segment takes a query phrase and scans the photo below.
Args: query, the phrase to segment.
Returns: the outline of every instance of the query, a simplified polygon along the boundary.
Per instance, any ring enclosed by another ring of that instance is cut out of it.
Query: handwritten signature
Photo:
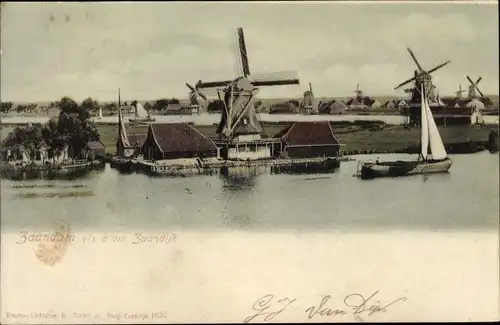
[[[401,297],[391,301],[383,303],[377,299],[379,289],[366,298],[361,293],[355,293],[345,296],[343,302],[344,307],[336,308],[330,306],[332,295],[323,295],[321,301],[317,304],[309,307],[304,310],[309,320],[317,317],[328,317],[347,315],[352,315],[357,321],[363,321],[360,315],[365,315],[369,316],[381,312],[386,312],[393,305],[407,301],[407,297]],[[271,321],[277,316],[281,314],[288,308],[298,300],[294,298],[285,297],[277,300],[272,294],[268,294],[256,300],[252,306],[253,314],[245,318],[243,322],[246,323],[253,321]]]

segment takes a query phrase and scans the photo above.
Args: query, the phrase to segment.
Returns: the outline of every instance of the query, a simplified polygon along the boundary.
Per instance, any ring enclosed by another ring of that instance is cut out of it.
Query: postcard
[[[0,141],[1,245],[0,315],[2,324],[80,324],[340,322],[491,321],[500,319],[499,266],[499,124],[498,5],[496,1],[428,2],[337,1],[333,2],[199,2],[39,3],[1,2],[1,137]]]

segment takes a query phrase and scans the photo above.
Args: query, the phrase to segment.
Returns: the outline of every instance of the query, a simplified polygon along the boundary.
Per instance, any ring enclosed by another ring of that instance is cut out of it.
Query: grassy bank
[[[342,150],[349,154],[371,152],[375,153],[396,152],[412,152],[419,146],[420,132],[420,128],[408,129],[401,126],[391,126],[385,125],[381,130],[380,123],[375,122],[357,123],[341,122],[339,123],[332,123],[336,136],[343,145]],[[440,127],[440,133],[445,144],[450,152],[461,152],[476,151],[477,147],[485,144],[488,140],[488,136],[491,130],[498,129],[494,126],[486,127],[466,125],[468,126],[456,126]],[[97,127],[101,136],[101,140],[105,146],[108,153],[114,154],[116,150],[116,143],[118,127],[115,123],[114,125],[98,125]],[[264,132],[268,137],[272,137],[287,127],[291,123],[263,123]],[[217,137],[216,130],[216,126],[197,126],[198,130],[209,138]],[[138,126],[136,127],[128,127],[132,133],[145,133],[147,126]],[[2,126],[1,134],[3,140],[13,128],[9,126]],[[475,148],[468,149],[469,144]]]

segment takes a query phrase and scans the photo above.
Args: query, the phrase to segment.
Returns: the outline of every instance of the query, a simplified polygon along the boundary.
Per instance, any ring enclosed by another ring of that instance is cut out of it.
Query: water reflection
[[[319,174],[332,173],[336,171],[340,166],[340,162],[337,160],[325,160],[327,161],[316,163],[308,163],[296,164],[289,166],[271,166],[271,174],[293,174],[297,175],[304,174]]]
[[[100,172],[104,171],[104,168],[94,169],[77,169],[65,171],[31,171],[27,172],[7,171],[3,171],[1,174],[2,179],[14,181],[35,180],[64,180],[69,181],[88,178],[91,173],[96,172]]]
[[[250,166],[228,167],[220,167],[219,177],[223,180],[223,189],[226,189],[230,191],[250,191],[256,184],[256,179],[259,173],[262,173],[263,169],[256,166]]]
[[[267,167],[253,167],[223,168],[215,170],[218,176],[172,177],[151,177],[137,173],[122,175],[107,164],[105,171],[88,171],[66,175],[63,180],[31,179],[22,181],[1,181],[1,224],[3,229],[41,229],[56,221],[68,222],[76,229],[103,230],[126,229],[142,230],[179,228],[194,229],[240,229],[264,231],[290,229],[344,229],[351,230],[400,228],[405,229],[498,229],[498,154],[453,155],[453,166],[449,174],[393,179],[382,179],[366,182],[353,178],[358,162],[342,162],[342,167],[325,174],[328,170],[309,169],[290,172],[286,170]]]

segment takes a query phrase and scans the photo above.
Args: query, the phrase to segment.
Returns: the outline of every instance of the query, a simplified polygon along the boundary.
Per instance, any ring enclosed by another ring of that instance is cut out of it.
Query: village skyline
[[[122,88],[122,98],[148,101],[163,98],[187,98],[186,82],[221,80],[237,77],[233,40],[237,26],[245,29],[251,71],[255,74],[296,69],[302,85],[261,89],[258,98],[300,98],[310,81],[317,97],[351,97],[358,83],[367,97],[405,97],[404,91],[392,91],[395,86],[412,75],[414,64],[406,51],[407,45],[415,51],[424,68],[429,69],[446,60],[451,60],[451,64],[432,76],[441,96],[453,96],[459,86],[468,87],[466,76],[482,77],[481,90],[485,95],[498,96],[498,25],[497,2],[490,4],[385,4],[381,5],[330,3],[263,3],[253,4],[219,3],[77,4],[60,3],[6,4],[2,9],[1,101],[26,102],[51,102],[68,95],[77,101],[90,97],[103,102],[116,101],[118,88]]]

